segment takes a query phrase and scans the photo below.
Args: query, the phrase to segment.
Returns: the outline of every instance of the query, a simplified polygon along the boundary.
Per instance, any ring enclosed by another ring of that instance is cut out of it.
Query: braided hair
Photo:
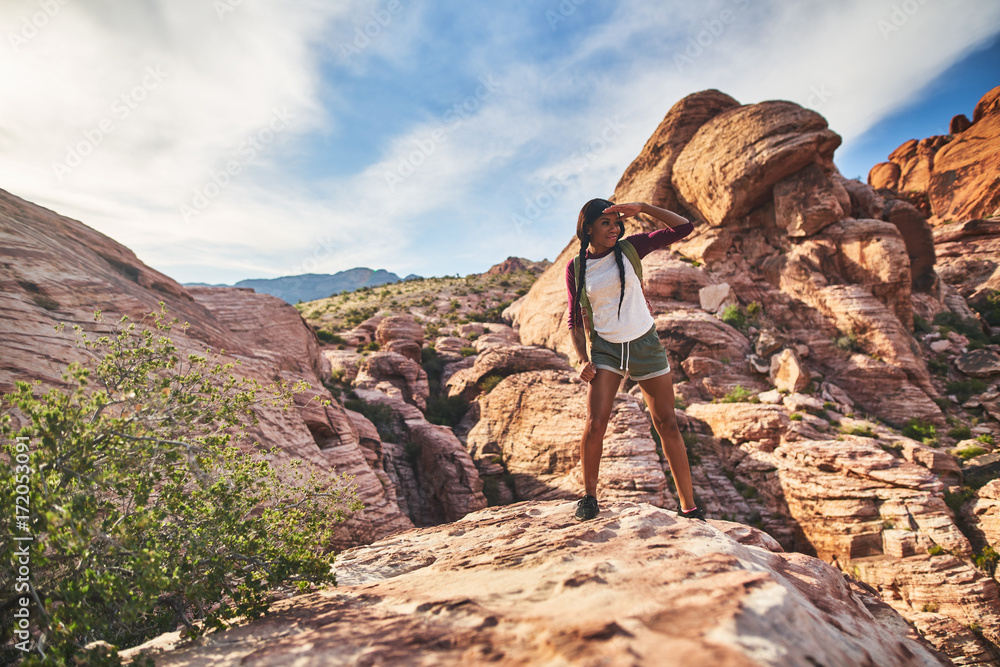
[[[580,241],[579,259],[575,300],[572,312],[576,313],[579,309],[581,296],[585,287],[586,257],[590,239],[589,226],[599,218],[605,209],[613,205],[610,201],[602,199],[592,199],[583,206],[578,217],[577,236]],[[625,273],[622,250],[620,243],[616,242],[614,249],[615,258],[619,271],[621,288],[618,309],[619,318],[625,290]],[[617,223],[619,227],[619,239],[624,236],[624,223],[619,219]]]

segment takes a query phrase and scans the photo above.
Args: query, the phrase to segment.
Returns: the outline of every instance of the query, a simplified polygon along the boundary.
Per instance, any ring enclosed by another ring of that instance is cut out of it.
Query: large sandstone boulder
[[[948,660],[919,641],[901,617],[856,582],[816,558],[782,551],[766,534],[728,521],[690,522],[650,505],[621,502],[607,504],[597,519],[584,523],[572,521],[573,503],[549,501],[486,509],[448,526],[415,530],[340,555],[335,569],[339,587],[281,601],[269,616],[186,645],[173,633],[125,654],[127,660],[143,648],[154,649],[157,665],[318,664],[439,665],[499,664],[660,665],[676,662],[693,665],[869,665],[908,667],[946,665]]]
[[[738,107],[738,101],[716,90],[706,90],[688,96],[674,104],[643,149],[620,179],[612,198],[616,202],[643,201],[682,212],[671,179],[674,163],[687,143],[704,123],[725,110]],[[574,236],[574,228],[570,225],[567,230],[568,245],[532,286],[528,294],[517,303],[516,318],[522,343],[542,345],[568,356],[574,354],[566,324],[567,302],[565,279],[566,264],[579,250],[579,243]],[[661,226],[644,215],[625,220],[626,234],[655,230]]]
[[[681,199],[713,226],[721,226],[734,222],[771,197],[773,188],[778,182],[813,163],[831,164],[833,152],[841,143],[841,137],[829,129],[825,119],[817,113],[790,102],[772,101],[733,108],[722,112],[705,123],[685,146],[674,164],[672,182]]]
[[[375,340],[383,350],[402,354],[418,364],[421,362],[421,350],[424,340],[423,328],[413,315],[407,314],[394,314],[385,317],[379,322],[375,332]]]
[[[467,435],[467,448],[476,461],[489,461],[496,458],[511,477],[517,499],[578,498],[584,493],[579,458],[579,444],[586,415],[586,389],[570,372],[549,370],[515,374],[504,379],[490,393],[478,398],[480,419]],[[598,496],[602,500],[639,500],[662,506],[673,503],[650,430],[650,422],[633,396],[621,392],[616,398],[611,420],[605,437]]]
[[[353,383],[355,387],[363,389],[377,389],[391,395],[397,396],[409,404],[417,406],[421,410],[426,410],[426,402],[429,397],[429,385],[426,371],[417,363],[400,353],[379,351],[363,359]]]
[[[449,396],[460,396],[469,401],[480,391],[480,383],[488,377],[504,378],[510,375],[529,371],[556,370],[569,371],[570,367],[564,358],[550,350],[535,346],[509,345],[504,341],[498,340],[485,347],[477,356],[471,368],[459,370],[447,379],[446,384]]]
[[[739,103],[728,95],[717,90],[707,90],[689,95],[673,105],[642,150],[625,171],[616,187],[613,201],[622,202],[643,201],[678,212],[681,205],[671,183],[671,176],[674,164],[686,144],[705,123],[723,111],[739,107]],[[653,224],[648,218],[644,223]]]

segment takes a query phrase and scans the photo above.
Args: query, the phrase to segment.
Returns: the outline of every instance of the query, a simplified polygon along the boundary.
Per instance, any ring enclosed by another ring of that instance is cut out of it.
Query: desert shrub
[[[473,347],[469,346],[464,346],[460,348],[460,352],[461,356],[465,357],[472,356],[477,354],[477,350]]]
[[[862,348],[855,333],[853,332],[848,332],[837,337],[834,342],[838,348],[851,353],[857,353],[862,351]]]
[[[30,561],[33,608],[29,640],[15,636],[11,623],[0,625],[0,643],[25,640],[32,651],[21,664],[118,664],[117,651],[83,648],[98,639],[118,647],[132,646],[183,623],[190,635],[221,628],[233,617],[257,618],[268,610],[275,589],[333,582],[329,545],[334,524],[361,507],[352,488],[339,476],[306,474],[299,462],[273,467],[246,438],[255,420],[254,409],[264,404],[287,408],[294,387],[261,384],[232,374],[233,364],[222,364],[212,354],[182,356],[167,334],[171,327],[162,308],[138,325],[124,316],[107,335],[91,339],[77,328],[80,346],[90,357],[86,363],[69,365],[62,386],[36,396],[37,387],[21,381],[1,399],[5,413],[0,424],[10,465],[0,465],[0,496],[3,507],[15,508],[15,495],[30,499],[24,514],[6,513],[0,545],[0,580],[13,581],[13,550],[24,545]],[[20,592],[13,585],[0,592],[0,607],[12,609]],[[30,533],[33,541],[15,542],[12,535]]]
[[[976,310],[990,326],[996,327],[1000,327],[1000,291],[994,290],[990,290],[984,299],[971,304],[972,308]]]
[[[316,331],[317,336],[321,342],[332,344],[345,344],[346,341],[339,335],[335,333],[321,329]]]
[[[735,304],[730,304],[724,308],[720,318],[722,321],[737,329],[743,330],[746,326],[746,316],[740,307]]]
[[[393,410],[388,404],[380,403],[369,403],[359,399],[352,399],[344,401],[344,407],[350,410],[361,413],[375,426],[382,439],[391,441],[396,437],[395,418]]]
[[[945,382],[945,389],[947,393],[955,396],[959,403],[964,403],[969,400],[972,396],[985,392],[988,386],[984,381],[977,379],[969,379],[971,380],[953,381]]]
[[[845,434],[878,439],[878,436],[872,429],[870,425],[855,425],[850,427],[841,428],[841,432]]]
[[[974,561],[977,567],[992,576],[995,574],[998,562],[1000,562],[1000,555],[990,546],[986,546],[982,551],[974,556]]]
[[[792,421],[802,421],[803,419],[803,415],[799,413],[793,413],[788,417]]]
[[[971,488],[967,486],[963,486],[957,492],[944,491],[944,499],[947,506],[957,515],[959,514],[962,506],[969,500],[975,496],[975,491]]]
[[[926,445],[934,445],[937,441],[937,434],[936,427],[932,424],[923,420],[915,419],[910,419],[900,432],[905,436],[921,442]]]
[[[505,378],[500,375],[489,374],[480,381],[479,386],[480,390],[485,394],[487,394],[501,382]]]
[[[719,402],[724,403],[731,403],[742,402],[759,403],[759,400],[756,394],[752,391],[740,385],[737,385],[726,394]]]
[[[987,453],[989,451],[982,447],[976,446],[968,446],[954,452],[955,455],[964,461],[966,461],[977,456]]]
[[[932,556],[941,555],[945,553],[945,549],[941,545],[935,544],[928,548],[928,553]]]
[[[971,343],[975,343],[981,346],[989,343],[989,338],[984,332],[982,326],[976,319],[972,318],[963,319],[956,313],[949,311],[945,311],[936,315],[933,321],[935,325],[938,325],[942,333],[946,334],[950,331],[954,330],[968,338],[970,342],[970,348],[972,348]]]
[[[977,436],[976,440],[988,446],[992,446],[994,443],[994,439],[992,435],[988,434],[982,434]]]
[[[380,347],[379,343],[375,341],[370,341],[364,348],[365,350],[375,352],[379,351]]]
[[[469,403],[459,396],[450,397],[446,396],[432,396],[427,402],[425,417],[431,423],[453,427],[457,425],[468,409]]]
[[[971,437],[971,428],[967,425],[961,424],[949,430],[947,435],[952,438],[958,440],[967,439]]]

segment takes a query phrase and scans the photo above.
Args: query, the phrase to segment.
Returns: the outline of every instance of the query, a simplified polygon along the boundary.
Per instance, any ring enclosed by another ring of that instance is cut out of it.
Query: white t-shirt
[[[640,281],[628,257],[623,256],[625,279],[625,290],[620,319],[618,313],[621,284],[619,270],[613,252],[599,259],[586,259],[585,289],[593,312],[594,328],[600,337],[611,343],[625,343],[641,337],[653,326],[654,320],[648,309]]]

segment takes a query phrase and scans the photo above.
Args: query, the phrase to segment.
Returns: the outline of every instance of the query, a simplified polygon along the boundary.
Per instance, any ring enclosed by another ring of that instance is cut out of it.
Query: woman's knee
[[[585,425],[585,430],[589,433],[599,435],[603,435],[607,428],[610,419],[606,417],[588,416]]]

